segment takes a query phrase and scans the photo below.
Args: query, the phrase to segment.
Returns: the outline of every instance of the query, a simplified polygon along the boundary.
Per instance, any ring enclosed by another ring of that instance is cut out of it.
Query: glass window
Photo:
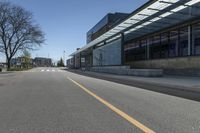
[[[131,54],[131,50],[127,50],[126,52],[125,50],[125,61],[128,62],[132,61],[132,60],[131,56],[132,58]]]
[[[179,32],[180,38],[179,44],[180,50],[180,56],[187,56],[188,54],[188,42],[189,44],[188,39],[188,27],[183,27],[185,28],[181,28]]]
[[[150,52],[150,59],[156,59],[160,58],[160,35],[155,35],[157,36],[153,36],[152,41],[151,39]]]
[[[200,55],[200,23],[193,25],[192,30],[193,34],[192,32],[193,36],[193,42],[192,40],[193,44],[192,42],[193,46],[192,48],[193,50],[193,54],[196,55]]]
[[[134,40],[135,41],[132,41],[127,44],[126,43],[125,55],[125,59],[128,63],[129,62],[137,60],[137,50],[140,46],[140,43]]]
[[[151,59],[151,55],[149,54],[151,54],[150,49],[151,45],[153,45],[153,36],[149,36],[151,37],[148,37],[147,42],[147,58],[150,59]]]
[[[145,47],[147,43],[147,39],[145,38],[146,39],[142,39],[141,42],[141,47]]]
[[[134,60],[141,60],[142,57],[141,56],[142,53],[140,52],[142,52],[141,49],[140,41],[138,40],[136,41],[135,42],[134,55]]]
[[[161,58],[167,58],[168,56],[168,51],[169,47],[168,49],[169,45],[168,46],[169,42],[169,33],[168,32],[166,33],[162,33],[161,36]]]
[[[124,51],[128,50],[129,46],[130,45],[125,44],[127,45],[124,45]]]
[[[146,40],[140,40],[142,41],[138,40],[134,40],[134,41],[127,45],[129,46],[126,47],[125,56],[126,61],[130,62],[131,61],[135,61],[142,60],[146,59],[145,48],[146,50]]]
[[[139,57],[140,55],[139,60],[145,60],[146,58],[146,40],[142,39],[141,41],[140,39],[140,48],[138,49],[139,55]]]
[[[170,36],[169,51],[169,57],[174,57],[178,56],[178,30],[173,30],[175,31],[170,31]]]

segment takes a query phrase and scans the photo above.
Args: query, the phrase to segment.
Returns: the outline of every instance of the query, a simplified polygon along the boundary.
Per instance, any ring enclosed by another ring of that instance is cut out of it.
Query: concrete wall
[[[131,62],[127,63],[127,65],[131,65],[132,68],[154,68],[171,69],[200,69],[200,56],[192,56],[190,57],[181,57],[177,58],[161,59],[153,60],[139,61]]]
[[[94,67],[90,68],[90,71],[98,72],[103,73],[115,74],[122,75],[139,76],[146,77],[158,77],[163,76],[163,70],[159,69],[130,69],[130,66],[102,66],[104,67],[100,66],[98,67]]]
[[[97,48],[93,50],[93,66],[100,66],[117,65],[121,65],[121,39],[114,41],[101,47]]]

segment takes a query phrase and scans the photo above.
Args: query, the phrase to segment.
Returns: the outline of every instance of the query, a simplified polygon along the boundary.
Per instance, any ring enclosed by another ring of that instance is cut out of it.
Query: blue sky
[[[76,49],[76,48],[84,46],[86,43],[86,32],[91,28],[108,13],[121,12],[125,12],[129,13],[131,12],[149,0],[5,0],[19,5],[32,12],[34,16],[35,21],[39,24],[46,35],[46,44],[42,46],[40,50],[32,52],[32,56],[50,57],[57,60],[63,56],[63,51],[66,50],[66,57]],[[2,59],[2,55],[0,54],[0,55]]]

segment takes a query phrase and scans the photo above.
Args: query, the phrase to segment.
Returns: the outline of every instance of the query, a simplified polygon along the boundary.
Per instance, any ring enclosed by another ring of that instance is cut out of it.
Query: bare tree
[[[8,69],[10,69],[10,62],[13,57],[17,52],[25,50],[34,50],[38,48],[45,41],[44,36],[44,34],[38,25],[34,24],[32,12],[31,14],[29,11],[27,11],[21,7],[7,2],[0,2],[0,52],[6,53],[5,54],[7,61]]]

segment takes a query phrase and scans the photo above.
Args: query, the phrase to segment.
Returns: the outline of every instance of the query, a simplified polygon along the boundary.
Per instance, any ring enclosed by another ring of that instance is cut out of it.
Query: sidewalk
[[[73,70],[69,70],[67,71],[73,72],[77,74],[101,79],[110,81],[127,85],[142,88],[140,89],[144,89],[162,93],[176,96],[190,99],[200,101],[200,77],[192,77],[174,76],[154,77],[139,77],[131,76],[117,75],[102,73],[98,73],[89,71]]]

